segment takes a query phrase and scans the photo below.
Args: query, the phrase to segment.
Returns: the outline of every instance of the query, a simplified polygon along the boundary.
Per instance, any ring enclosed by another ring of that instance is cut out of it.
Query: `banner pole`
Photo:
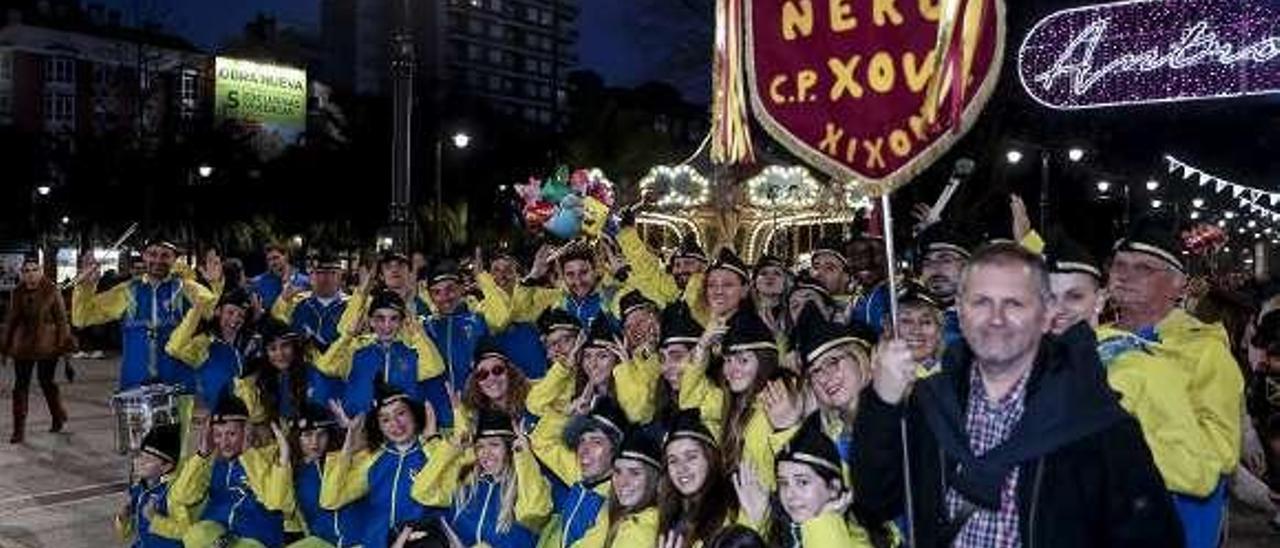
[[[894,240],[892,205],[890,196],[887,192],[880,197],[881,218],[885,250],[892,333],[895,337],[898,333],[898,287],[896,258]],[[907,522],[906,543],[909,548],[915,546],[913,494],[909,448],[909,442],[906,413],[900,420],[900,437],[904,485],[905,518]]]

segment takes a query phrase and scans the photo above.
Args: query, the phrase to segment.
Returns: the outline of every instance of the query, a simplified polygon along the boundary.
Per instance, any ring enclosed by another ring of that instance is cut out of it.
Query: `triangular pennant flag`
[[[1249,190],[1250,197],[1250,201],[1255,203],[1261,198],[1262,192],[1258,190],[1254,189]]]
[[[1226,182],[1219,179],[1214,179],[1215,192],[1220,193],[1226,186]]]
[[[1274,207],[1280,204],[1280,193],[1269,193],[1270,206]]]
[[[1232,185],[1232,192],[1233,198],[1237,198],[1244,192],[1244,188],[1236,185]]]
[[[1205,186],[1209,181],[1213,180],[1213,177],[1206,173],[1199,173],[1199,186]]]
[[[1181,167],[1180,162],[1170,157],[1166,157],[1168,165],[1168,169],[1169,173],[1173,173],[1177,171]]]
[[[1186,165],[1182,165],[1183,173],[1183,178],[1188,179],[1195,175],[1200,173],[1199,171],[1191,167]]]

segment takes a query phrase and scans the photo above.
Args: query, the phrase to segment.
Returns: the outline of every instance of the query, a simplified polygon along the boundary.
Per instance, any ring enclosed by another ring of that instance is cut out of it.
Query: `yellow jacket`
[[[685,364],[681,376],[678,402],[681,409],[699,409],[704,426],[722,443],[726,426],[723,422],[729,399],[728,391],[716,385],[706,376],[705,364],[698,364],[692,360]],[[757,397],[751,404],[743,435],[744,445],[741,453],[744,459],[755,467],[763,484],[772,490],[775,485],[774,456],[780,451],[788,436],[776,436],[764,410],[761,400]]]
[[[661,367],[655,356],[639,357],[619,363],[612,372],[616,399],[630,422],[643,425],[651,421],[656,410],[656,383],[661,373]],[[542,379],[534,382],[526,398],[526,404],[529,412],[540,417],[550,414],[563,414],[575,395],[575,374],[559,362],[553,362]]]
[[[573,544],[572,548],[651,548],[657,545],[659,521],[659,512],[656,506],[651,506],[638,512],[623,516],[616,529],[612,542],[606,545],[611,525],[607,510],[601,509],[594,524],[586,533],[583,538]]]
[[[831,512],[824,511],[814,518],[802,523],[800,528],[801,546],[805,548],[825,548],[830,547],[869,548],[873,546],[867,533],[862,527],[851,523],[842,516]]]
[[[474,450],[470,448],[464,449],[453,443],[441,443],[427,465],[414,479],[411,496],[423,505],[438,507],[448,507],[455,503],[455,498],[464,468],[474,464],[476,459]],[[542,474],[537,461],[531,451],[517,451],[512,454],[517,489],[514,512],[516,521],[535,532],[545,524],[553,510],[550,485]],[[473,501],[482,505],[484,501]]]
[[[664,307],[681,298],[681,291],[674,278],[648,246],[640,237],[635,227],[627,227],[620,230],[617,236],[617,241],[630,270],[627,282],[640,291],[648,298]]]
[[[110,322],[122,318],[129,308],[132,301],[131,291],[132,283],[121,283],[103,292],[96,292],[95,286],[85,283],[76,284],[73,293],[71,307],[71,324],[76,327],[83,327]],[[205,305],[210,312],[217,298],[209,289],[191,279],[182,279],[182,293],[195,305]]]
[[[258,500],[267,510],[289,513],[295,506],[291,463],[279,461],[279,448],[274,443],[263,447],[246,449],[237,459],[243,467],[249,485]],[[213,458],[193,454],[183,464],[170,492],[170,500],[184,505],[193,506],[203,501],[208,492],[214,462]]]
[[[336,510],[355,502],[366,496],[370,492],[369,479],[369,472],[383,451],[381,448],[375,449],[365,448],[349,456],[340,451],[330,452],[326,457],[319,505],[326,510]],[[434,456],[446,442],[438,436],[422,442],[421,450],[429,456]],[[428,466],[437,459],[427,458]]]
[[[186,505],[180,504],[173,500],[171,495],[165,493],[165,511],[164,515],[158,512],[149,519],[148,526],[150,534],[160,537],[175,540],[181,540],[187,529],[195,521],[194,517],[199,514],[199,509]],[[118,513],[113,519],[113,526],[120,540],[127,541],[143,532],[136,530],[134,519],[122,520]],[[161,484],[171,482],[175,476],[173,472],[159,479]],[[143,511],[143,509],[134,507],[132,511]],[[132,496],[129,505],[135,504]]]
[[[551,364],[543,378],[532,382],[530,389],[526,397],[526,407],[531,414],[542,417],[552,414],[563,414],[575,395],[574,390],[574,374],[564,365],[557,361]]]
[[[343,331],[340,337],[315,363],[315,368],[326,376],[345,379],[351,371],[353,359],[358,350],[377,343],[375,334],[351,335],[349,331]],[[445,369],[443,358],[435,345],[428,337],[420,321],[406,321],[396,336],[396,340],[403,343],[418,354],[418,381],[426,380],[442,374]]]

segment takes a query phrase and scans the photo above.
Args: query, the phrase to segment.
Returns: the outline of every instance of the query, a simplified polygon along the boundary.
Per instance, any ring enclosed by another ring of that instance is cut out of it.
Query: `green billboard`
[[[306,128],[307,98],[306,70],[218,56],[215,61],[215,112],[218,123],[229,122],[255,131],[260,151],[266,154],[277,152],[287,146],[298,142]]]

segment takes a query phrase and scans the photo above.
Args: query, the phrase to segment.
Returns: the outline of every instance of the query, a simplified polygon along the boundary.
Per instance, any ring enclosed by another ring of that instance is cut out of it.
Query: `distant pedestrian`
[[[16,375],[12,404],[13,426],[10,443],[23,443],[25,435],[25,425],[28,409],[27,397],[33,374],[36,373],[52,419],[51,432],[60,432],[67,418],[55,379],[55,372],[59,358],[74,350],[76,343],[71,331],[69,320],[63,300],[54,284],[44,276],[40,262],[34,257],[28,257],[24,261],[21,271],[21,281],[13,291],[0,338],[0,351],[14,360]]]

